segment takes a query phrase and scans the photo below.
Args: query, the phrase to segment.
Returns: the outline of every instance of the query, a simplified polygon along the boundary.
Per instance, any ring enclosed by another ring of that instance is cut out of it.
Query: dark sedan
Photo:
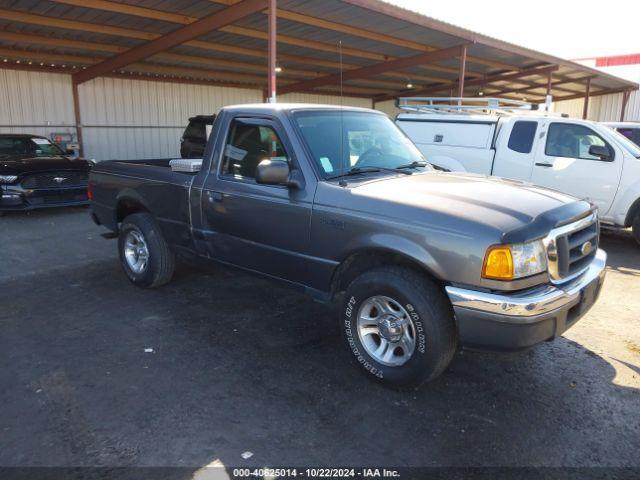
[[[44,137],[24,134],[0,134],[0,212],[50,207],[80,205],[88,203],[87,183],[91,163],[83,159],[71,158],[57,146]]]

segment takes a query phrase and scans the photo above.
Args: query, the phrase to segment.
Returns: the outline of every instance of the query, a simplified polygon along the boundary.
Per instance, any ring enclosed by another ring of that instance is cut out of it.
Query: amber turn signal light
[[[507,245],[497,245],[489,248],[485,256],[483,267],[483,278],[499,280],[512,280],[514,277],[514,270],[513,259],[510,247]]]

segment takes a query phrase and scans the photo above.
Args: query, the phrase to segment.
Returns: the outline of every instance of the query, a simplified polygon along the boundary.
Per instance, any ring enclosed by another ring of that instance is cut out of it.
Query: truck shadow
[[[212,445],[209,459],[188,450],[191,465],[207,465],[213,461],[229,467],[303,464],[320,465],[386,464],[391,465],[563,465],[574,462],[629,461],[630,449],[638,447],[633,428],[640,426],[632,398],[638,398],[638,388],[614,382],[620,367],[578,343],[563,337],[524,352],[510,354],[459,352],[443,377],[415,391],[397,392],[373,383],[358,372],[342,343],[334,313],[303,296],[267,282],[231,271],[221,269],[193,275],[186,270],[175,282],[158,291],[139,291],[120,279],[107,288],[118,290],[132,310],[116,321],[124,330],[115,330],[109,344],[119,346],[108,354],[113,360],[130,363],[132,349],[140,349],[144,344],[121,338],[141,338],[158,348],[148,362],[154,366],[152,378],[137,373],[127,380],[139,386],[143,398],[130,398],[124,416],[137,423],[150,407],[154,413],[148,419],[157,435],[155,448],[172,459],[172,441],[178,420],[178,437]],[[255,454],[247,460],[239,456],[245,450]],[[123,343],[127,351],[123,359],[117,360]],[[631,370],[640,368],[626,361]]]

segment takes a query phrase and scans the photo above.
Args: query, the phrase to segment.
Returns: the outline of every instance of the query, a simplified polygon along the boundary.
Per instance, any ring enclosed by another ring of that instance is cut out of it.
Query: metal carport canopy
[[[14,0],[0,8],[0,56],[3,67],[51,71],[66,71],[73,74],[74,86],[100,76],[159,78],[168,81],[264,89],[266,98],[270,78],[273,90],[277,71],[278,93],[309,92],[335,94],[340,91],[338,40],[342,44],[343,94],[380,101],[411,95],[475,96],[480,94],[540,102],[550,93],[556,101],[621,92],[625,94],[638,88],[636,84],[575,63],[484,36],[377,0],[276,0],[257,0]]]

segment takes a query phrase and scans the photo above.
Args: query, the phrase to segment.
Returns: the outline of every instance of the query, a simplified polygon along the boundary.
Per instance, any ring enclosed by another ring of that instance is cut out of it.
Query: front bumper
[[[34,189],[32,190],[24,189],[17,185],[2,185],[0,188],[0,211],[23,211],[44,208],[84,205],[89,203],[88,195],[86,186],[80,186],[68,188]]]
[[[465,347],[498,350],[515,350],[522,349],[559,336],[582,317],[597,300],[605,277],[606,253],[599,249],[594,259],[586,271],[578,277],[559,285],[546,285],[513,294],[498,294],[448,286],[446,290],[454,309],[461,343]]]

